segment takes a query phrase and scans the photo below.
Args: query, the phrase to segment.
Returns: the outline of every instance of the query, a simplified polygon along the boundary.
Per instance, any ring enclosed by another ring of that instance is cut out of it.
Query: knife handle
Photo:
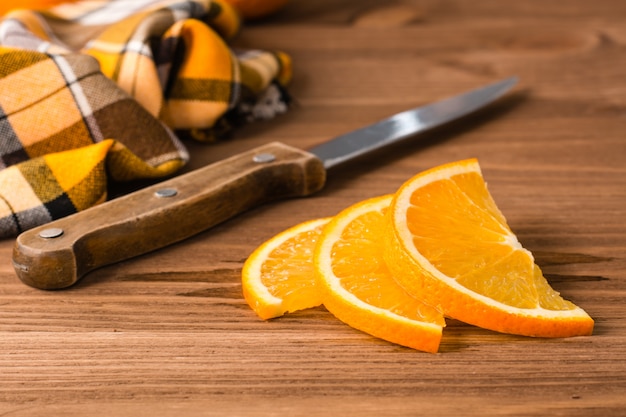
[[[312,154],[277,142],[265,145],[174,178],[27,231],[18,236],[13,251],[13,264],[18,277],[26,284],[39,289],[61,289],[72,285],[92,270],[164,247],[192,236],[255,206],[277,199],[308,195],[322,188],[326,177],[322,162]]]

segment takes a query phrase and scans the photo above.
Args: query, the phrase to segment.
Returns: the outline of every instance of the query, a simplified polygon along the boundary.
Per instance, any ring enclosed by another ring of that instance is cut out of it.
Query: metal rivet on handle
[[[276,159],[275,155],[274,155],[270,153],[260,153],[262,154],[258,154],[253,157],[253,161],[256,163],[269,163],[275,161]]]
[[[39,234],[40,238],[51,239],[56,238],[61,236],[64,232],[62,229],[58,228],[49,228],[42,230]]]
[[[155,196],[161,198],[166,198],[173,197],[177,195],[177,190],[172,188],[167,188],[163,189],[160,189],[155,192]]]

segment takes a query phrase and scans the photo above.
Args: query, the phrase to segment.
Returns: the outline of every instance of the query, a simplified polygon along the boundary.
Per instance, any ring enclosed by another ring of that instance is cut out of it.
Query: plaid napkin
[[[283,54],[260,51],[235,52],[225,42],[240,30],[240,20],[230,5],[218,0],[84,0],[41,11],[15,10],[7,14],[0,23],[0,237],[14,236],[26,230],[106,201],[108,182],[172,175],[189,160],[183,140],[214,141],[239,124],[285,112],[288,100],[283,88],[291,77],[289,57]]]

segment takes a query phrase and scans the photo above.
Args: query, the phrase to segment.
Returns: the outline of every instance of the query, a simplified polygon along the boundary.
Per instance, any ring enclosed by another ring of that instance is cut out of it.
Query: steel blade
[[[337,137],[308,150],[322,160],[327,169],[392,143],[397,142],[420,133],[440,126],[474,112],[498,99],[513,87],[518,81],[518,77],[513,77],[452,97],[430,104],[402,112],[374,124]]]

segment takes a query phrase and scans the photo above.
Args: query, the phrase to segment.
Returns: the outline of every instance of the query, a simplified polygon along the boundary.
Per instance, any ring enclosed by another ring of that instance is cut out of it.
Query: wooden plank
[[[298,103],[291,112],[273,121],[246,126],[231,140],[212,145],[188,144],[193,157],[187,171],[276,139],[301,149],[402,110],[515,74],[523,80],[520,91],[496,107],[425,137],[423,141],[395,147],[335,171],[324,190],[312,197],[262,206],[181,244],[95,271],[69,290],[46,293],[21,284],[11,268],[12,240],[0,241],[0,391],[0,412],[16,416],[53,415],[278,415],[482,415],[621,416],[626,408],[626,274],[626,82],[622,74],[626,63],[625,3],[615,0],[552,2],[529,0],[504,3],[496,1],[426,0],[387,2],[353,0],[292,1],[285,10],[268,21],[247,25],[235,42],[240,46],[283,50],[293,56],[296,74],[290,91]],[[394,191],[403,181],[422,169],[465,157],[478,157],[495,199],[524,246],[532,250],[554,288],[589,312],[597,322],[593,337],[550,340],[501,335],[450,320],[438,355],[426,354],[381,341],[343,325],[322,307],[263,323],[247,306],[241,294],[240,269],[248,254],[265,239],[300,221],[333,214],[355,201]]]

